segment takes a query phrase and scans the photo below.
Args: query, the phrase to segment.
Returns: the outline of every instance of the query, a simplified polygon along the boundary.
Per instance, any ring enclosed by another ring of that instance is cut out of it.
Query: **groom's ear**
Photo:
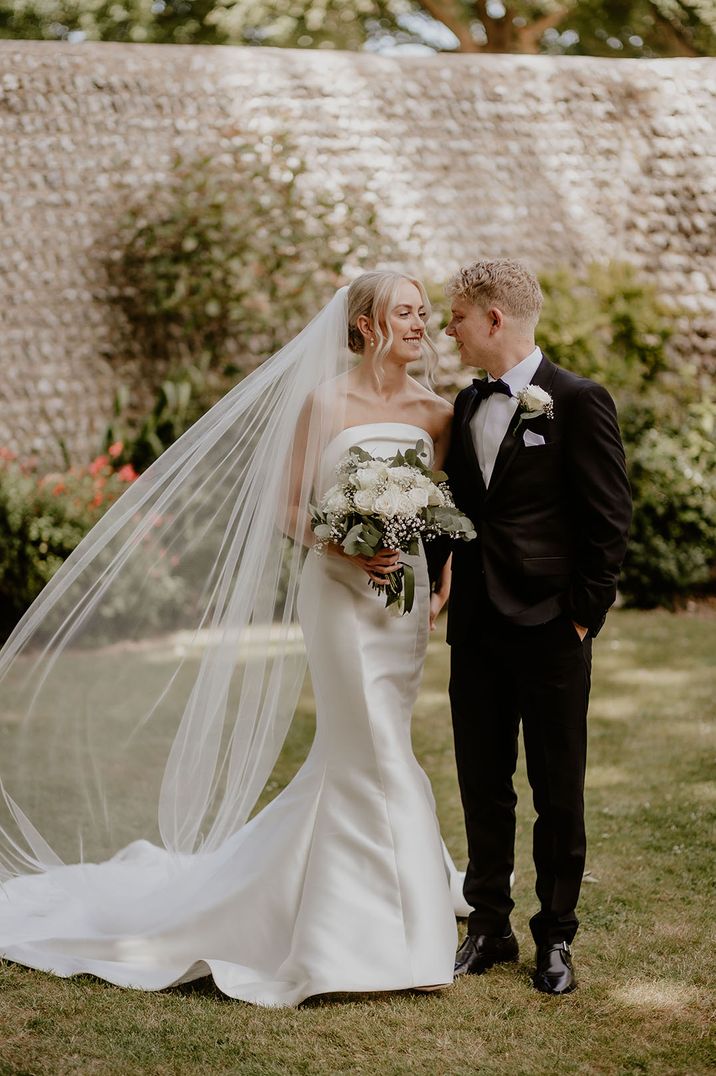
[[[487,312],[487,316],[490,322],[490,327],[489,331],[490,335],[494,334],[497,331],[504,325],[504,316],[498,308],[492,307]]]

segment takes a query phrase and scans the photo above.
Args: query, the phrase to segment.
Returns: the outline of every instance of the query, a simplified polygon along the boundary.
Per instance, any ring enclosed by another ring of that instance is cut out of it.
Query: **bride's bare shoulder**
[[[412,379],[415,403],[423,414],[426,426],[434,439],[441,436],[450,425],[453,413],[453,405],[431,389]]]

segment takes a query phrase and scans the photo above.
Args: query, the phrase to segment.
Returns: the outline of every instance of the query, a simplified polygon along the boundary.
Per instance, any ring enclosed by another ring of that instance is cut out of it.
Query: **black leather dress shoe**
[[[482,974],[497,963],[514,962],[518,960],[519,952],[517,940],[511,930],[506,936],[498,936],[482,934],[478,935],[467,935],[457,951],[454,972],[455,978],[467,974]]]
[[[577,985],[569,944],[564,941],[550,946],[541,946],[537,947],[536,968],[533,983],[536,989],[545,993],[557,995],[565,994],[574,990]]]

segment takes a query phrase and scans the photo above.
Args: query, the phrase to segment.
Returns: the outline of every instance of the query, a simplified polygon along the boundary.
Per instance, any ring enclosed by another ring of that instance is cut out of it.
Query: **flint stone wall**
[[[60,437],[77,460],[96,450],[118,382],[147,376],[115,306],[108,301],[111,285],[101,258],[129,195],[161,183],[175,153],[218,145],[227,128],[273,132],[290,127],[312,169],[337,187],[346,175],[360,178],[376,199],[383,228],[399,240],[407,268],[438,281],[460,262],[482,256],[517,256],[536,269],[604,258],[628,259],[650,274],[669,303],[683,312],[674,346],[681,355],[716,370],[716,59],[641,61],[511,56],[417,56],[390,58],[364,54],[210,47],[0,42],[0,444],[57,463]]]

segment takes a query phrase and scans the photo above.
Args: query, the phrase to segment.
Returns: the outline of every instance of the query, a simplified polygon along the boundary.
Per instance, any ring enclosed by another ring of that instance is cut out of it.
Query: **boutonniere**
[[[548,419],[552,419],[554,415],[554,406],[552,396],[538,385],[530,384],[515,394],[518,402],[519,420],[513,433],[516,435],[522,423],[544,414]]]

